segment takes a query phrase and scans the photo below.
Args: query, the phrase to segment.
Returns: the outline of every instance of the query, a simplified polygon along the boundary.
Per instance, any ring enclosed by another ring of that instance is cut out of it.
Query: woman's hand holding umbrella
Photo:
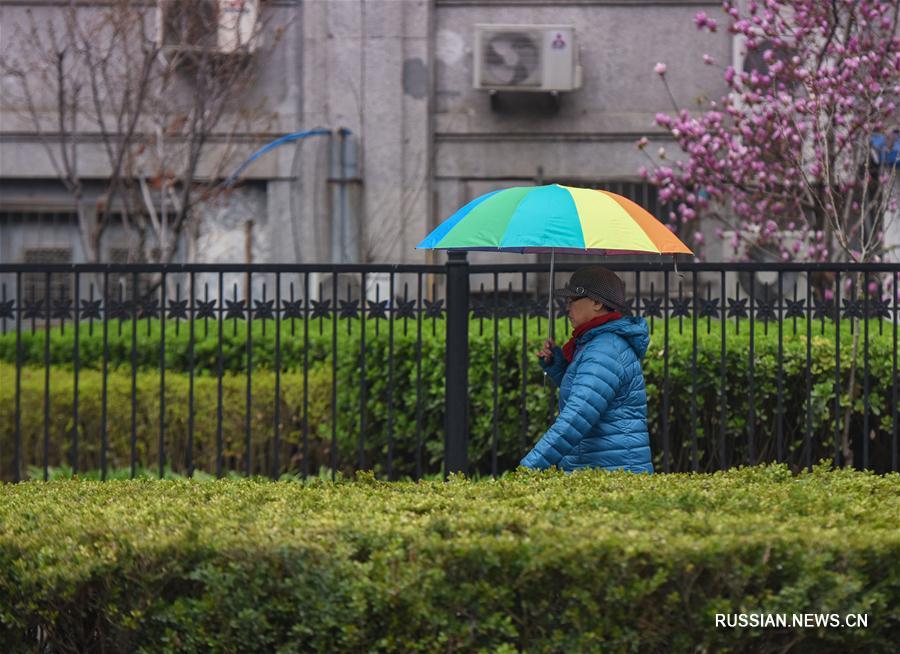
[[[537,352],[538,357],[544,360],[545,364],[549,365],[553,363],[554,356],[553,353],[553,349],[555,345],[553,339],[547,339],[544,343],[544,348]]]

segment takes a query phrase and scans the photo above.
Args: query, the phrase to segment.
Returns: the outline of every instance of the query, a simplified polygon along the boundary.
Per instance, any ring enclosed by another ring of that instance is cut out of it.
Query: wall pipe
[[[238,167],[225,181],[223,185],[227,187],[233,186],[239,176],[256,160],[266,153],[284,144],[296,141],[312,136],[330,136],[334,132],[330,129],[322,128],[315,128],[313,129],[289,134],[282,136],[272,141],[256,151],[242,163]],[[348,133],[350,130],[343,130]]]

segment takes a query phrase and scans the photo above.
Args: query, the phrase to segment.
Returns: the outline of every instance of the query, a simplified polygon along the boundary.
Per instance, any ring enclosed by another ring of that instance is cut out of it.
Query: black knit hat
[[[565,287],[554,291],[557,296],[574,299],[580,297],[588,297],[603,304],[610,309],[622,312],[626,306],[625,299],[625,286],[623,281],[613,272],[601,266],[590,266],[575,271]]]

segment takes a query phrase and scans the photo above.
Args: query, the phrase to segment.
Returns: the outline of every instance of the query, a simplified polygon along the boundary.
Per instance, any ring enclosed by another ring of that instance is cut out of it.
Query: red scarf
[[[581,325],[574,329],[572,337],[563,345],[563,353],[567,361],[571,363],[574,357],[576,345],[576,339],[588,330],[614,320],[621,318],[622,314],[618,312],[611,312],[595,318]]]

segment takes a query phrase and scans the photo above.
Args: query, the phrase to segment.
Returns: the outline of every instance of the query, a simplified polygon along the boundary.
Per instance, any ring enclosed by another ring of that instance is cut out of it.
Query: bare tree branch
[[[181,237],[197,238],[201,216],[200,207],[221,193],[218,179],[236,151],[241,123],[257,127],[248,133],[265,132],[271,116],[261,102],[255,107],[244,106],[263,52],[261,36],[270,19],[259,18],[248,32],[239,17],[218,14],[214,4],[171,0],[161,3],[164,28],[175,30],[168,34],[156,34],[156,4],[133,0],[116,0],[97,6],[70,0],[64,9],[39,20],[29,10],[27,28],[20,28],[0,54],[0,70],[19,82],[22,97],[17,109],[29,119],[59,180],[73,197],[88,260],[100,261],[102,237],[111,223],[120,220],[134,254],[148,261],[171,262]],[[94,213],[85,206],[84,172],[79,169],[79,155],[89,131],[105,154],[107,175]],[[222,30],[235,29],[231,46],[219,47]],[[44,108],[48,91],[53,91],[51,129]],[[282,32],[276,29],[271,45],[276,48]],[[257,6],[249,0],[239,10]]]

